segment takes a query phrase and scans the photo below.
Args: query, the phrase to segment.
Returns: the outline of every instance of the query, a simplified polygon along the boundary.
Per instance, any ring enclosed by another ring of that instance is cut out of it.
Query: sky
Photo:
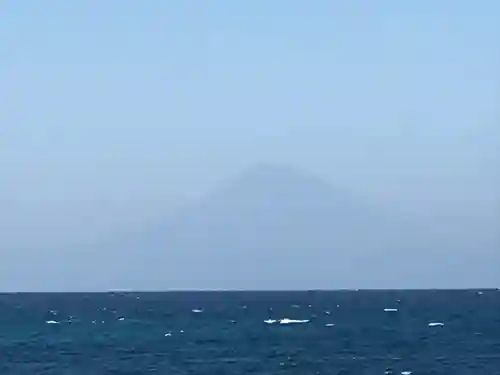
[[[5,259],[15,259],[14,249],[32,251],[81,242],[119,228],[129,228],[155,221],[254,164],[264,162],[289,164],[311,171],[337,185],[453,230],[492,230],[499,222],[500,100],[500,3],[490,0],[474,3],[463,0],[404,2],[394,0],[372,1],[211,1],[64,1],[24,2],[10,0],[0,4],[0,245]]]

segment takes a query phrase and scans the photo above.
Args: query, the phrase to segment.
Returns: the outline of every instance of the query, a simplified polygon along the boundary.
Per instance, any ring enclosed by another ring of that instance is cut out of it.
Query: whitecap
[[[46,324],[61,324],[57,321],[53,320],[50,320],[46,321]]]
[[[399,310],[396,308],[384,308],[384,312],[396,312]]]
[[[324,327],[332,327],[336,325],[333,323],[328,323],[324,325],[326,326]]]
[[[164,333],[166,334],[163,336],[168,337],[172,336],[172,333],[170,332],[166,333]]]
[[[307,323],[311,320],[300,320],[294,319],[282,318],[284,319],[280,319],[279,323],[282,324],[294,324]]]
[[[409,375],[413,372],[409,371],[402,371],[401,374],[404,375]]]
[[[201,309],[192,309],[192,312],[195,313],[201,313],[204,311]]]
[[[126,319],[123,317],[118,318],[119,321],[123,321]]]
[[[431,327],[444,326],[444,323],[440,322],[431,322],[427,324],[429,325],[427,326]]]
[[[273,319],[268,319],[264,320],[264,323],[269,324],[273,324],[277,322],[277,320]]]

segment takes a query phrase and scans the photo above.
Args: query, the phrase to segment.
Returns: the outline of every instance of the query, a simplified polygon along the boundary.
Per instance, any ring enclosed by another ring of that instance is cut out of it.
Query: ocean
[[[89,375],[110,374],[208,374],[212,375],[277,374],[418,374],[491,375],[500,374],[500,290],[457,290],[453,291],[330,291],[288,292],[193,292],[137,293],[132,292],[55,294],[0,294],[0,375],[43,374]]]

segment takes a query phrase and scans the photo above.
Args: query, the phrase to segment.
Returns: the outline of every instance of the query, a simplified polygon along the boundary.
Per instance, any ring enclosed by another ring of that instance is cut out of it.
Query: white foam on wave
[[[264,320],[264,323],[269,324],[273,324],[277,323],[282,324],[301,324],[310,322],[310,320],[306,319],[295,319],[283,318],[281,319],[268,319]]]
[[[431,327],[444,326],[444,323],[440,322],[431,322],[427,324],[429,325],[427,326]]]
[[[192,312],[195,313],[201,313],[204,311],[201,309],[192,309]]]
[[[398,309],[396,308],[384,308],[384,312],[398,312]]]
[[[326,326],[324,327],[332,327],[336,325],[333,323],[328,323],[324,325]]]
[[[310,320],[305,319],[301,320],[296,319],[282,318],[284,319],[280,319],[279,323],[282,324],[295,324],[308,323]]]
[[[50,320],[46,321],[46,324],[61,324],[57,321],[53,320]]]

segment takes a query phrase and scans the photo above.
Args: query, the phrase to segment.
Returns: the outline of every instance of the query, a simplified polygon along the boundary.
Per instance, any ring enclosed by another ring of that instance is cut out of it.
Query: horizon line
[[[14,291],[0,291],[0,295],[15,294],[104,294],[137,293],[146,294],[151,293],[162,293],[166,294],[171,293],[313,293],[336,292],[404,292],[438,292],[477,291],[500,291],[500,287],[496,288],[494,287],[460,288],[455,288],[362,288],[318,289],[157,289],[133,289],[93,291]]]

